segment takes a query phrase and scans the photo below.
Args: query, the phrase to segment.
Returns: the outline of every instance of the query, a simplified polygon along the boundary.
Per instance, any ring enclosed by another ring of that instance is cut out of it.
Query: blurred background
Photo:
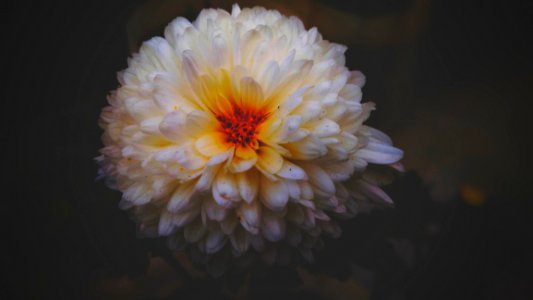
[[[316,26],[326,40],[347,45],[347,67],[360,70],[368,77],[363,99],[378,104],[368,123],[388,133],[398,147],[404,150],[406,172],[385,188],[397,205],[360,216],[342,224],[343,234],[339,240],[327,240],[314,265],[258,266],[247,273],[232,273],[214,280],[190,264],[184,255],[167,251],[162,240],[137,239],[133,221],[116,206],[121,196],[95,180],[97,167],[92,158],[99,154],[101,132],[96,123],[109,91],[117,88],[116,72],[125,68],[127,59],[146,38],[162,34],[164,26],[177,15],[194,20],[200,10],[209,6],[229,9],[234,1],[120,0],[114,1],[26,2],[8,4],[2,11],[4,85],[2,89],[3,109],[3,154],[6,174],[2,211],[7,224],[2,227],[5,244],[2,257],[6,281],[0,292],[1,299],[392,299],[533,299],[532,257],[533,215],[531,184],[532,122],[530,104],[533,99],[533,66],[530,24],[533,16],[531,1],[503,1],[494,4],[486,1],[402,0],[358,0],[238,1],[241,7],[259,5],[301,18],[307,28]]]

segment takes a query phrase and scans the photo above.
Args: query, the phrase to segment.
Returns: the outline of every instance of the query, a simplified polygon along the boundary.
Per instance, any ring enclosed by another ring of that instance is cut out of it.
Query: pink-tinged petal
[[[330,217],[322,210],[315,210],[314,213],[315,218],[319,220],[325,221],[329,221],[330,219]]]
[[[348,81],[349,83],[362,87],[364,86],[366,82],[366,78],[364,74],[362,72],[355,70],[350,72],[350,77]]]
[[[282,218],[277,216],[273,213],[268,210],[265,210],[262,215],[261,228],[262,233],[265,238],[269,241],[274,242],[280,241],[285,235],[285,231],[286,227],[285,220]]]
[[[390,165],[392,168],[400,172],[405,172],[405,169],[402,163],[398,162],[396,163],[394,163]]]
[[[261,186],[260,188],[261,198],[265,206],[275,211],[279,211],[284,209],[288,201],[289,197],[289,192],[287,186],[284,181],[280,180],[276,181],[272,181],[264,176],[261,176]]]
[[[356,184],[357,190],[358,190],[365,196],[374,201],[381,203],[389,204],[393,204],[393,202],[391,198],[379,187],[366,181],[362,180],[357,180]]]

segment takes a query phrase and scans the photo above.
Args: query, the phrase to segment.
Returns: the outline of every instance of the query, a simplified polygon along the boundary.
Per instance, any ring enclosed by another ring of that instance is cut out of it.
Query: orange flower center
[[[249,108],[243,108],[236,105],[233,105],[231,112],[217,115],[216,117],[219,122],[221,129],[226,134],[226,142],[234,144],[238,146],[253,146],[256,144],[259,125],[264,122],[268,114],[259,109]]]

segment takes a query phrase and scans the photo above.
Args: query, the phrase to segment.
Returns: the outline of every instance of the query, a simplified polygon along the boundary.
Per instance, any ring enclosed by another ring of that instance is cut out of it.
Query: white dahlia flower
[[[392,146],[388,135],[362,124],[374,108],[373,102],[361,103],[361,89],[365,81],[364,74],[345,68],[345,46],[325,41],[315,27],[307,31],[299,18],[282,16],[278,11],[261,8],[240,9],[236,4],[231,11],[204,9],[193,23],[181,17],[175,19],[165,28],[164,37],[156,37],[144,43],[128,62],[128,68],[119,74],[120,87],[109,95],[109,106],[102,110],[100,124],[104,131],[100,160],[101,172],[123,193],[122,208],[132,208],[142,230],[150,235],[169,236],[173,246],[193,248],[197,252],[209,255],[225,249],[237,257],[251,251],[262,254],[267,260],[282,259],[281,249],[298,252],[307,257],[322,233],[337,237],[341,231],[335,220],[353,216],[369,203],[391,203],[391,199],[381,190],[367,169],[367,164],[391,165],[401,160],[402,151]]]

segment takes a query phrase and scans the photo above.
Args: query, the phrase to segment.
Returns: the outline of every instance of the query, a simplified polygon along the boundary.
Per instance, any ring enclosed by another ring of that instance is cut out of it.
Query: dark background
[[[533,215],[531,185],[531,112],[529,103],[533,100],[533,66],[530,25],[533,16],[530,1],[501,1],[497,4],[485,1],[404,0],[313,1],[243,1],[241,7],[255,3],[301,17],[307,27],[316,26],[326,39],[348,45],[347,67],[360,70],[368,76],[363,98],[376,102],[378,108],[368,123],[390,134],[397,146],[405,150],[404,164],[408,171],[385,188],[395,201],[396,207],[361,216],[343,224],[343,237],[327,242],[315,265],[255,268],[248,277],[236,272],[215,281],[191,269],[183,255],[170,253],[159,240],[137,239],[133,222],[116,205],[121,196],[95,180],[97,167],[93,160],[101,146],[96,122],[107,93],[117,87],[116,72],[126,67],[126,59],[143,39],[162,34],[163,25],[179,14],[193,20],[202,7],[230,7],[230,1],[114,1],[26,2],[3,5],[2,14],[3,127],[2,144],[4,179],[2,214],[4,220],[2,265],[5,273],[0,299],[269,299],[275,297],[281,299],[533,299],[532,249]]]

